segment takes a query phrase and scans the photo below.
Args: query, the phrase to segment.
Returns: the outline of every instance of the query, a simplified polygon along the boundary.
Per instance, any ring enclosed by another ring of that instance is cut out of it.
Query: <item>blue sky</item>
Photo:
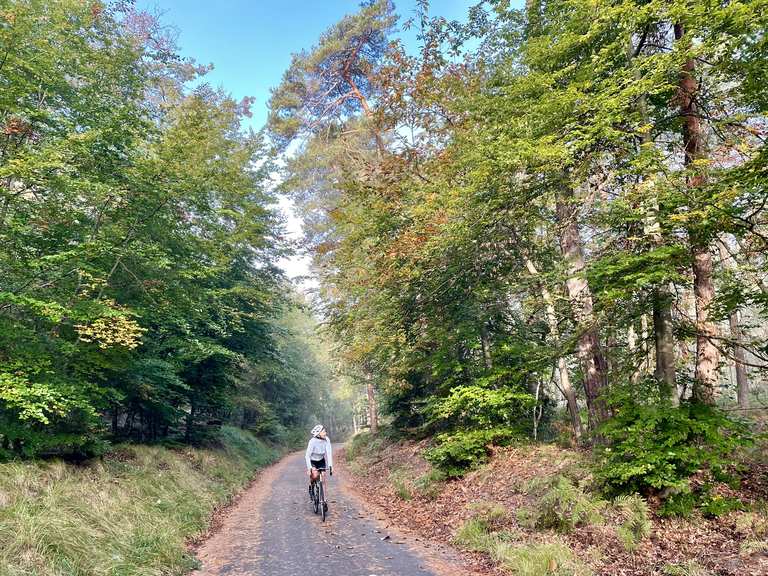
[[[139,0],[138,7],[161,12],[163,22],[176,28],[182,55],[194,58],[202,64],[212,63],[215,67],[206,80],[215,86],[222,86],[238,99],[248,95],[256,97],[251,125],[258,130],[266,119],[266,106],[270,88],[277,85],[290,62],[291,54],[312,46],[322,32],[346,14],[357,11],[360,0],[221,0],[215,3],[208,0]],[[465,20],[470,5],[476,4],[478,0],[432,0],[431,13],[451,19]],[[413,14],[416,0],[395,0],[401,23]],[[411,50],[417,47],[414,29],[400,34]]]

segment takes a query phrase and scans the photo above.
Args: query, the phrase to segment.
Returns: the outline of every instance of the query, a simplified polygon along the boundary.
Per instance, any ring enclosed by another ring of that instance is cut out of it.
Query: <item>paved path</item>
[[[434,566],[441,564],[433,558],[427,560],[397,535],[388,533],[370,512],[364,511],[343,480],[339,481],[338,474],[329,480],[329,517],[325,523],[312,511],[306,487],[307,478],[301,453],[289,456],[264,472],[225,517],[220,530],[200,547],[197,554],[203,565],[197,576],[440,576],[458,573],[453,570],[436,572]]]

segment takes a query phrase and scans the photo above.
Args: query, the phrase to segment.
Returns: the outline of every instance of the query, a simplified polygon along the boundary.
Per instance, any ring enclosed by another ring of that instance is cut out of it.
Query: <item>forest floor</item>
[[[363,498],[393,522],[429,541],[453,544],[464,549],[463,560],[468,569],[494,575],[515,574],[522,576],[657,576],[765,576],[768,572],[768,516],[764,507],[768,494],[768,466],[755,463],[737,495],[744,501],[756,504],[751,512],[735,511],[718,517],[662,518],[654,513],[656,502],[650,502],[650,535],[625,545],[621,531],[627,519],[617,503],[603,502],[597,506],[598,498],[578,489],[576,506],[602,511],[596,519],[580,521],[570,529],[553,530],[537,528],[532,521],[541,506],[542,493],[534,487],[544,479],[553,479],[559,475],[569,479],[576,487],[589,484],[589,472],[585,455],[576,450],[550,445],[522,445],[496,449],[489,463],[457,480],[441,481],[421,455],[427,442],[401,442],[384,446],[374,441],[373,445],[357,450],[347,458],[345,467],[357,480],[354,485]]]

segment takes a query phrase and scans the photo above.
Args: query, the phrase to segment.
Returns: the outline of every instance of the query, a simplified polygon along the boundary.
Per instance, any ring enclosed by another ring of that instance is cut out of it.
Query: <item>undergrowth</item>
[[[629,551],[635,550],[642,541],[650,535],[652,527],[648,503],[638,494],[619,496],[610,503],[586,492],[580,486],[563,476],[555,476],[554,478],[534,479],[523,488],[534,499],[531,506],[518,509],[517,518],[520,525],[530,529],[551,530],[562,533],[569,533],[579,527],[605,524],[610,511],[617,517],[616,533],[624,548]]]
[[[224,426],[217,449],[173,449],[157,446],[119,446],[99,460],[81,467],[59,462],[13,462],[0,465],[0,574],[7,576],[106,576],[135,574],[154,575],[182,574],[195,566],[195,560],[186,552],[185,540],[203,532],[214,507],[226,501],[251,478],[255,469],[276,459],[279,453],[247,432]]]
[[[592,570],[574,555],[566,543],[558,539],[544,543],[519,543],[519,534],[509,527],[509,516],[507,510],[498,503],[482,503],[475,506],[475,511],[472,517],[460,527],[454,538],[454,542],[464,549],[487,553],[493,561],[511,574],[518,576],[591,576]]]
[[[535,507],[519,515],[523,524],[542,529],[551,529],[565,533],[570,532],[578,526],[597,525],[604,523],[603,511],[608,503],[602,499],[590,496],[568,479],[563,476],[556,476],[552,478],[537,478],[529,483],[526,490],[536,499]]]
[[[680,564],[668,564],[663,569],[663,574],[666,576],[712,576],[712,573],[694,560],[690,560]]]
[[[408,501],[413,498],[413,491],[407,476],[407,471],[404,469],[398,469],[391,472],[389,479],[394,489],[395,493],[401,500]]]

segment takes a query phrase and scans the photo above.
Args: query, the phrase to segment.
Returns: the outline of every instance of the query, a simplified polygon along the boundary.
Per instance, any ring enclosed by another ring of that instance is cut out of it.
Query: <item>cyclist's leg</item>
[[[308,488],[310,500],[313,500],[313,494],[314,490],[313,489],[315,485],[316,480],[314,477],[317,470],[314,466],[310,469],[309,482],[309,488]]]

